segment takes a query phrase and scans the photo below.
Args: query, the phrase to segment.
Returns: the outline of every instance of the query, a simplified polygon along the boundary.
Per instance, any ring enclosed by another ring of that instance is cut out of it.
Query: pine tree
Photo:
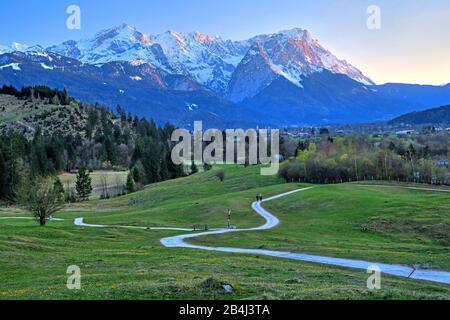
[[[0,199],[2,199],[5,195],[5,190],[4,190],[6,182],[6,167],[2,151],[0,150]]]
[[[54,192],[58,194],[62,197],[64,196],[65,192],[63,185],[61,181],[57,176],[54,183]]]
[[[68,100],[70,100],[68,96],[68,94],[66,88],[64,88],[63,92],[61,94],[61,104],[64,105],[69,105],[70,101]]]
[[[56,105],[60,105],[60,100],[57,94],[56,93],[52,99],[52,104]]]
[[[139,160],[134,167],[131,170],[132,177],[134,181],[139,183],[143,183],[145,182],[143,178],[143,172],[142,174],[143,168],[142,164]]]
[[[76,186],[76,190],[78,197],[82,200],[87,200],[92,192],[92,178],[91,178],[89,173],[86,169],[86,168],[82,167],[79,171],[77,175]]]
[[[147,180],[146,183],[155,183],[161,181],[161,161],[162,163],[161,147],[158,142],[151,138],[145,140],[143,156],[144,161],[142,163],[144,168],[145,174]]]
[[[126,186],[125,186],[127,193],[132,193],[136,191],[136,185],[132,175],[131,172],[130,172],[127,177]]]

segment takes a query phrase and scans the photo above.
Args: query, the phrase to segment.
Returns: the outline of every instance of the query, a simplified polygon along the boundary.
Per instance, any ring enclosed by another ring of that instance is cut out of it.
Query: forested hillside
[[[107,169],[122,170],[131,169],[134,180],[141,185],[183,176],[183,168],[174,166],[170,160],[171,141],[170,137],[174,127],[168,124],[161,128],[157,126],[153,120],[141,119],[126,114],[119,105],[115,114],[106,108],[82,103],[68,96],[67,92],[50,89],[46,87],[29,87],[19,90],[5,86],[0,91],[0,198],[8,198],[14,196],[14,191],[21,181],[35,175],[52,175],[76,168],[85,167],[92,170]]]
[[[402,124],[400,123],[407,124],[415,125],[434,124],[443,124],[450,125],[450,105],[442,106],[443,107],[431,109],[419,112],[415,112],[406,114],[394,119],[389,123],[393,124]]]

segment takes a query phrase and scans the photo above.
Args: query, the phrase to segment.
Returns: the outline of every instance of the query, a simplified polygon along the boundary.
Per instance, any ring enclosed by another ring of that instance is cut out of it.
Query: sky
[[[0,44],[7,45],[16,42],[32,45],[39,44],[46,46],[59,43],[71,39],[75,40],[91,37],[99,31],[125,22],[148,34],[155,34],[171,30],[183,32],[199,31],[211,35],[219,35],[225,39],[239,40],[246,39],[258,34],[271,33],[296,27],[308,29],[321,44],[340,58],[348,61],[377,83],[395,82],[439,85],[450,82],[450,0],[444,0],[313,0],[117,0],[17,0],[2,3],[0,14]],[[81,10],[81,30],[70,30],[65,26],[68,16],[66,12],[68,5],[78,5]],[[380,29],[369,29],[366,23],[369,17],[367,9],[370,4],[380,7]]]

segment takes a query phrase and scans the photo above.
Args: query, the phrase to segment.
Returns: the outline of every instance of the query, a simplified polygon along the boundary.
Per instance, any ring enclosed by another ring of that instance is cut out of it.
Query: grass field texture
[[[364,271],[352,270],[251,255],[229,254],[185,249],[170,249],[162,247],[159,239],[180,233],[172,231],[149,231],[143,230],[78,228],[73,226],[73,218],[84,217],[86,222],[122,225],[175,227],[190,228],[193,224],[206,223],[212,228],[226,226],[227,210],[232,209],[232,223],[241,229],[261,225],[265,221],[253,212],[250,206],[256,195],[261,193],[266,197],[303,187],[305,184],[285,184],[276,177],[264,177],[259,174],[259,167],[226,167],[225,181],[221,182],[212,171],[177,180],[152,185],[137,193],[108,200],[95,200],[70,206],[56,216],[67,220],[50,222],[46,227],[41,227],[31,220],[0,220],[0,299],[450,299],[450,286],[384,276],[381,291],[371,291],[366,288],[367,275]],[[268,203],[263,205],[280,218],[281,224],[277,228],[267,231],[202,237],[192,241],[214,245],[285,250],[351,258],[372,259],[377,262],[399,263],[409,265],[415,264],[450,271],[450,257],[448,248],[450,195],[392,187],[368,187],[349,184],[343,185],[317,186],[311,190]],[[82,289],[73,291],[66,288],[67,268],[71,265],[79,265],[82,275]],[[227,294],[213,290],[204,284],[208,278],[232,284],[236,292]],[[28,214],[14,208],[1,208],[0,216],[23,216]]]

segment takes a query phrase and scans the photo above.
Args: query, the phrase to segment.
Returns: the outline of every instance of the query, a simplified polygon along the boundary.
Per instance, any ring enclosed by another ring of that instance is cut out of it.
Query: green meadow
[[[368,274],[364,271],[347,269],[253,255],[221,253],[179,248],[165,248],[160,243],[160,238],[180,234],[176,231],[157,231],[114,228],[101,229],[74,227],[73,219],[83,217],[86,223],[117,225],[190,228],[193,224],[207,224],[211,228],[226,227],[228,209],[232,209],[232,224],[240,228],[256,227],[265,222],[249,207],[259,192],[266,197],[308,186],[304,184],[287,184],[275,176],[269,177],[260,176],[259,167],[226,166],[224,182],[216,177],[215,170],[180,179],[154,184],[139,192],[118,198],[92,201],[71,205],[55,216],[65,221],[53,221],[42,227],[32,220],[0,219],[0,299],[450,299],[450,286],[383,276],[381,290],[369,291],[366,286]],[[365,186],[346,184],[338,185],[315,186],[310,190],[266,203],[264,206],[282,221],[274,230],[201,237],[191,241],[216,246],[274,249],[401,264],[450,271],[449,232],[450,194],[406,189],[394,186]],[[81,268],[81,290],[66,289],[67,267],[75,264]],[[236,290],[232,293],[225,293],[208,285],[211,281],[231,284]],[[31,215],[18,209],[2,207],[0,217]]]

